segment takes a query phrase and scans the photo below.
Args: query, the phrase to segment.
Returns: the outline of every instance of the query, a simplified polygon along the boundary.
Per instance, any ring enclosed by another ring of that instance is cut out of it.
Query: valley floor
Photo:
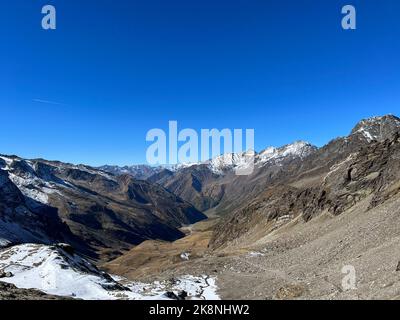
[[[186,274],[200,275],[209,274],[216,277],[219,295],[224,299],[400,299],[400,271],[398,267],[400,259],[400,197],[388,201],[382,205],[371,210],[367,210],[369,199],[364,200],[350,210],[337,217],[324,213],[307,223],[299,219],[295,219],[266,235],[264,225],[254,229],[251,237],[246,236],[225,248],[214,252],[203,250],[206,245],[209,234],[208,228],[201,228],[175,243],[168,244],[170,254],[176,258],[178,254],[196,246],[197,242],[189,239],[203,238],[202,251],[185,261],[171,260],[161,268],[154,268],[158,260],[151,258],[146,260],[143,249],[130,251],[129,260],[133,262],[138,255],[141,262],[135,267],[147,268],[148,276],[155,276],[159,279],[166,279]],[[355,288],[347,290],[342,285],[353,269],[355,273]],[[136,280],[144,276],[130,269],[122,273]],[[186,242],[191,244],[185,248],[179,245]]]
[[[366,198],[351,209],[338,216],[324,213],[308,222],[296,218],[266,233],[266,225],[258,225],[248,234],[219,250],[211,251],[208,246],[214,224],[218,221],[214,218],[184,228],[187,236],[174,242],[146,241],[120,257],[102,266],[109,274],[115,274],[112,279],[80,259],[65,252],[48,247],[28,244],[0,251],[0,257],[6,270],[13,273],[13,278],[1,280],[25,289],[36,288],[49,294],[86,299],[168,299],[167,291],[177,294],[184,289],[194,299],[373,299],[400,299],[400,197],[392,199],[373,209],[367,210],[370,199]],[[35,299],[55,299],[36,291],[8,287],[9,296],[0,288],[1,298],[16,299],[27,297]],[[355,288],[346,291],[342,284],[354,269]],[[67,286],[68,278],[80,280],[78,288]],[[10,285],[0,282],[1,287]]]

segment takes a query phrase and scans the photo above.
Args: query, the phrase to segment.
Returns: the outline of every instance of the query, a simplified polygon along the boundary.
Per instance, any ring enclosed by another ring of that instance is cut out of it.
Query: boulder
[[[167,298],[174,300],[183,300],[179,298],[174,292],[168,291],[164,293],[164,296]]]
[[[188,295],[186,291],[184,290],[183,290],[178,293],[178,297],[180,300],[184,300],[186,299]]]
[[[13,277],[13,274],[10,272],[5,272],[4,270],[0,270],[0,278],[8,278]]]

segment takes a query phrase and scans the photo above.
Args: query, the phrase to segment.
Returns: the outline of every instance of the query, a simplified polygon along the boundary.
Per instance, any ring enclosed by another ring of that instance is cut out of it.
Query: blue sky
[[[400,115],[400,2],[396,0],[329,1],[323,0],[226,1],[210,0],[148,0],[144,1],[110,0],[5,0],[0,3],[0,68],[0,153],[18,155],[30,158],[39,157],[92,165],[111,164],[128,164],[145,162],[146,132],[153,128],[168,128],[168,120],[177,120],[180,128],[232,128],[254,128],[256,149],[260,150],[270,145],[279,146],[301,138],[321,146],[334,137],[347,134],[359,119],[389,113]],[[57,31],[41,30],[41,7],[46,4],[54,4],[57,10]],[[341,30],[341,7],[350,3],[357,8],[357,31]]]

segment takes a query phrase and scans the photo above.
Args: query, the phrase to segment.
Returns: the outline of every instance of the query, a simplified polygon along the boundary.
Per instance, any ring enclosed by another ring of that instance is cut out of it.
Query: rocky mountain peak
[[[354,128],[351,132],[351,137],[356,135],[369,141],[377,140],[378,141],[382,141],[386,139],[391,137],[394,133],[400,131],[400,118],[393,115],[387,115],[383,116],[379,116],[361,120]]]
[[[311,152],[318,148],[315,147],[315,146],[308,142],[299,140],[301,141],[296,141],[290,144],[284,146],[278,149],[282,152],[283,156],[288,155],[296,155],[301,157],[306,156]]]
[[[232,170],[236,168],[242,167],[246,165],[249,158],[250,157],[255,155],[255,153],[252,149],[248,151],[239,153],[227,153],[216,157],[206,162],[211,171],[215,173],[220,173],[226,170]]]
[[[231,170],[235,168],[241,167],[246,165],[250,156],[255,156],[255,166],[262,165],[268,162],[273,161],[278,162],[285,159],[292,158],[303,158],[307,156],[317,149],[317,147],[308,142],[299,140],[281,147],[269,147],[258,153],[252,150],[240,153],[230,153],[221,155],[206,162],[211,170],[216,173],[220,173],[226,170]]]
[[[296,157],[303,158],[309,155],[317,149],[317,147],[308,142],[299,140],[287,145],[280,147],[281,148],[270,147],[260,152],[257,157],[257,162],[262,163],[270,162],[272,160],[278,160],[283,159],[289,157]]]

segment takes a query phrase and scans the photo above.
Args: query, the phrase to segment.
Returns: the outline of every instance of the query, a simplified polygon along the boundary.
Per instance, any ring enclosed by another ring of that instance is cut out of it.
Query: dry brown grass
[[[103,268],[110,273],[117,274],[128,278],[134,280],[138,279],[142,280],[153,277],[168,269],[172,269],[180,265],[189,262],[181,258],[182,253],[190,253],[190,262],[203,256],[208,248],[208,244],[212,234],[212,227],[215,222],[214,218],[209,220],[200,222],[190,226],[182,228],[182,231],[189,235],[174,242],[151,240],[145,241],[120,257],[103,265]]]

